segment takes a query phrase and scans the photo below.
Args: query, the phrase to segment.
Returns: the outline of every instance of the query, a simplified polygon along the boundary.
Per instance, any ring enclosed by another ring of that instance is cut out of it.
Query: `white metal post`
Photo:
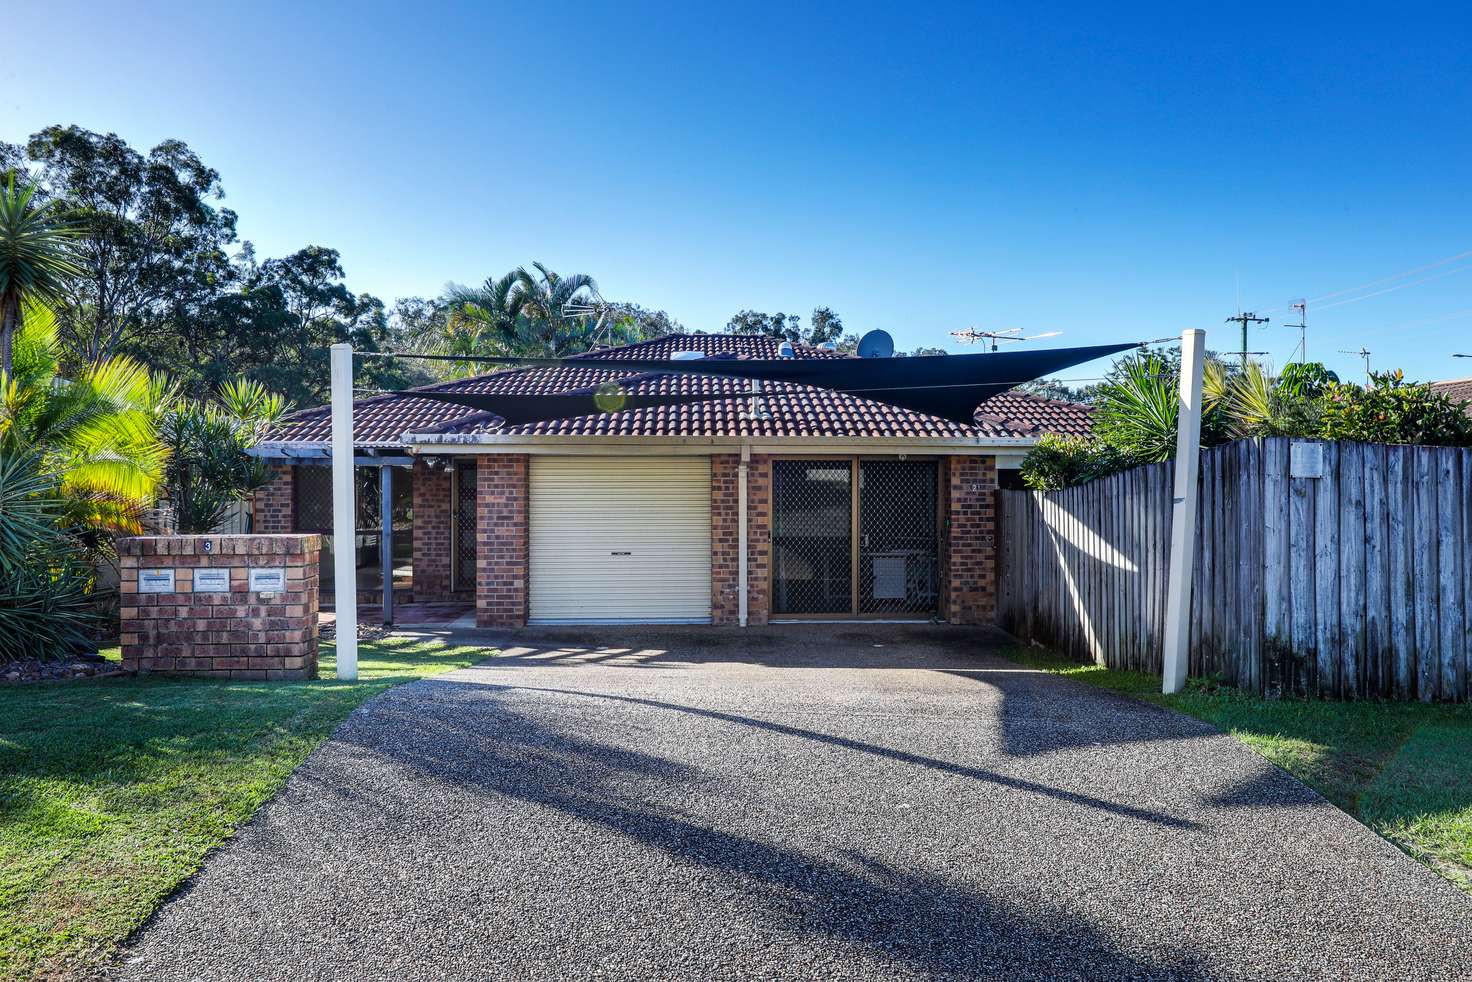
[[[393,466],[386,465],[379,467],[380,481],[380,564],[383,572],[382,583],[382,623],[386,626],[392,626],[394,622],[393,567],[393,527],[392,520],[393,498]]]
[[[331,345],[331,457],[333,493],[333,547],[335,571],[336,651],[337,678],[341,680],[357,680],[357,598],[354,457],[352,412],[353,398],[353,350],[349,343]]]
[[[1184,687],[1188,671],[1189,614],[1196,536],[1205,332],[1197,328],[1183,331],[1177,443],[1175,465],[1167,603],[1163,655],[1163,693],[1179,693]]]

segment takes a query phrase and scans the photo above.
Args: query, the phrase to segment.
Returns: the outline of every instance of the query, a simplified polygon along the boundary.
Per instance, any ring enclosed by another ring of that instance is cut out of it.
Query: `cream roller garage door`
[[[534,624],[583,623],[709,623],[711,616],[710,461],[707,457],[633,458],[533,456],[530,461],[529,570],[529,621]]]

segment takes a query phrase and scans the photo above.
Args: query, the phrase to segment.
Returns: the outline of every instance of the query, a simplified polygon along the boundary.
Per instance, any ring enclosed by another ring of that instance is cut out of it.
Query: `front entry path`
[[[832,978],[1453,978],[1472,974],[1472,901],[1230,738],[1176,714],[1012,665],[994,656],[996,637],[945,627],[832,625],[752,629],[573,629],[522,632],[485,665],[395,689],[361,708],[291,779],[286,788],[143,931],[121,969],[131,979]]]

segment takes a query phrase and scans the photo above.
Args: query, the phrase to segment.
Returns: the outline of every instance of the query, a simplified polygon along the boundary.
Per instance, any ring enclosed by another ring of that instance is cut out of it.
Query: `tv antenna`
[[[963,330],[953,331],[949,334],[964,344],[981,343],[990,345],[989,351],[997,352],[999,343],[1018,343],[1062,335],[1062,331],[1052,331],[1026,336],[1021,335],[1022,328],[1013,328],[994,331],[987,331],[974,328],[968,328]]]
[[[596,315],[597,319],[593,327],[590,347],[597,348],[602,342],[607,318],[612,309],[595,287],[589,287],[589,296],[576,297],[564,303],[561,309],[564,316],[585,318]]]
[[[1340,349],[1340,353],[1353,355],[1362,358],[1365,364],[1366,382],[1370,383],[1370,358],[1371,352],[1362,346],[1359,350],[1350,350]]]
[[[1300,342],[1298,348],[1301,360],[1306,363],[1308,359],[1306,336],[1306,329],[1307,299],[1302,299],[1291,303],[1291,309],[1299,314],[1300,321],[1297,326],[1300,332]],[[1288,361],[1292,361],[1291,354]]]

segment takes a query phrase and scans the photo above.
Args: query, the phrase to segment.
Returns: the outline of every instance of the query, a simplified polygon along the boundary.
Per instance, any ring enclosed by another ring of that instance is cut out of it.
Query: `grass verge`
[[[356,706],[391,686],[469,665],[487,656],[486,649],[393,638],[360,645],[358,682],[336,682],[333,645],[323,644],[320,680],[300,682],[242,682],[144,677],[21,685],[0,689],[0,979],[91,977],[133,930],[263,803]]]
[[[1194,681],[1179,695],[1163,696],[1158,676],[1079,664],[1040,649],[1014,649],[1008,656],[1019,663],[1160,704],[1210,723],[1232,735],[1463,889],[1472,892],[1472,706],[1413,703],[1267,700],[1207,682]]]

